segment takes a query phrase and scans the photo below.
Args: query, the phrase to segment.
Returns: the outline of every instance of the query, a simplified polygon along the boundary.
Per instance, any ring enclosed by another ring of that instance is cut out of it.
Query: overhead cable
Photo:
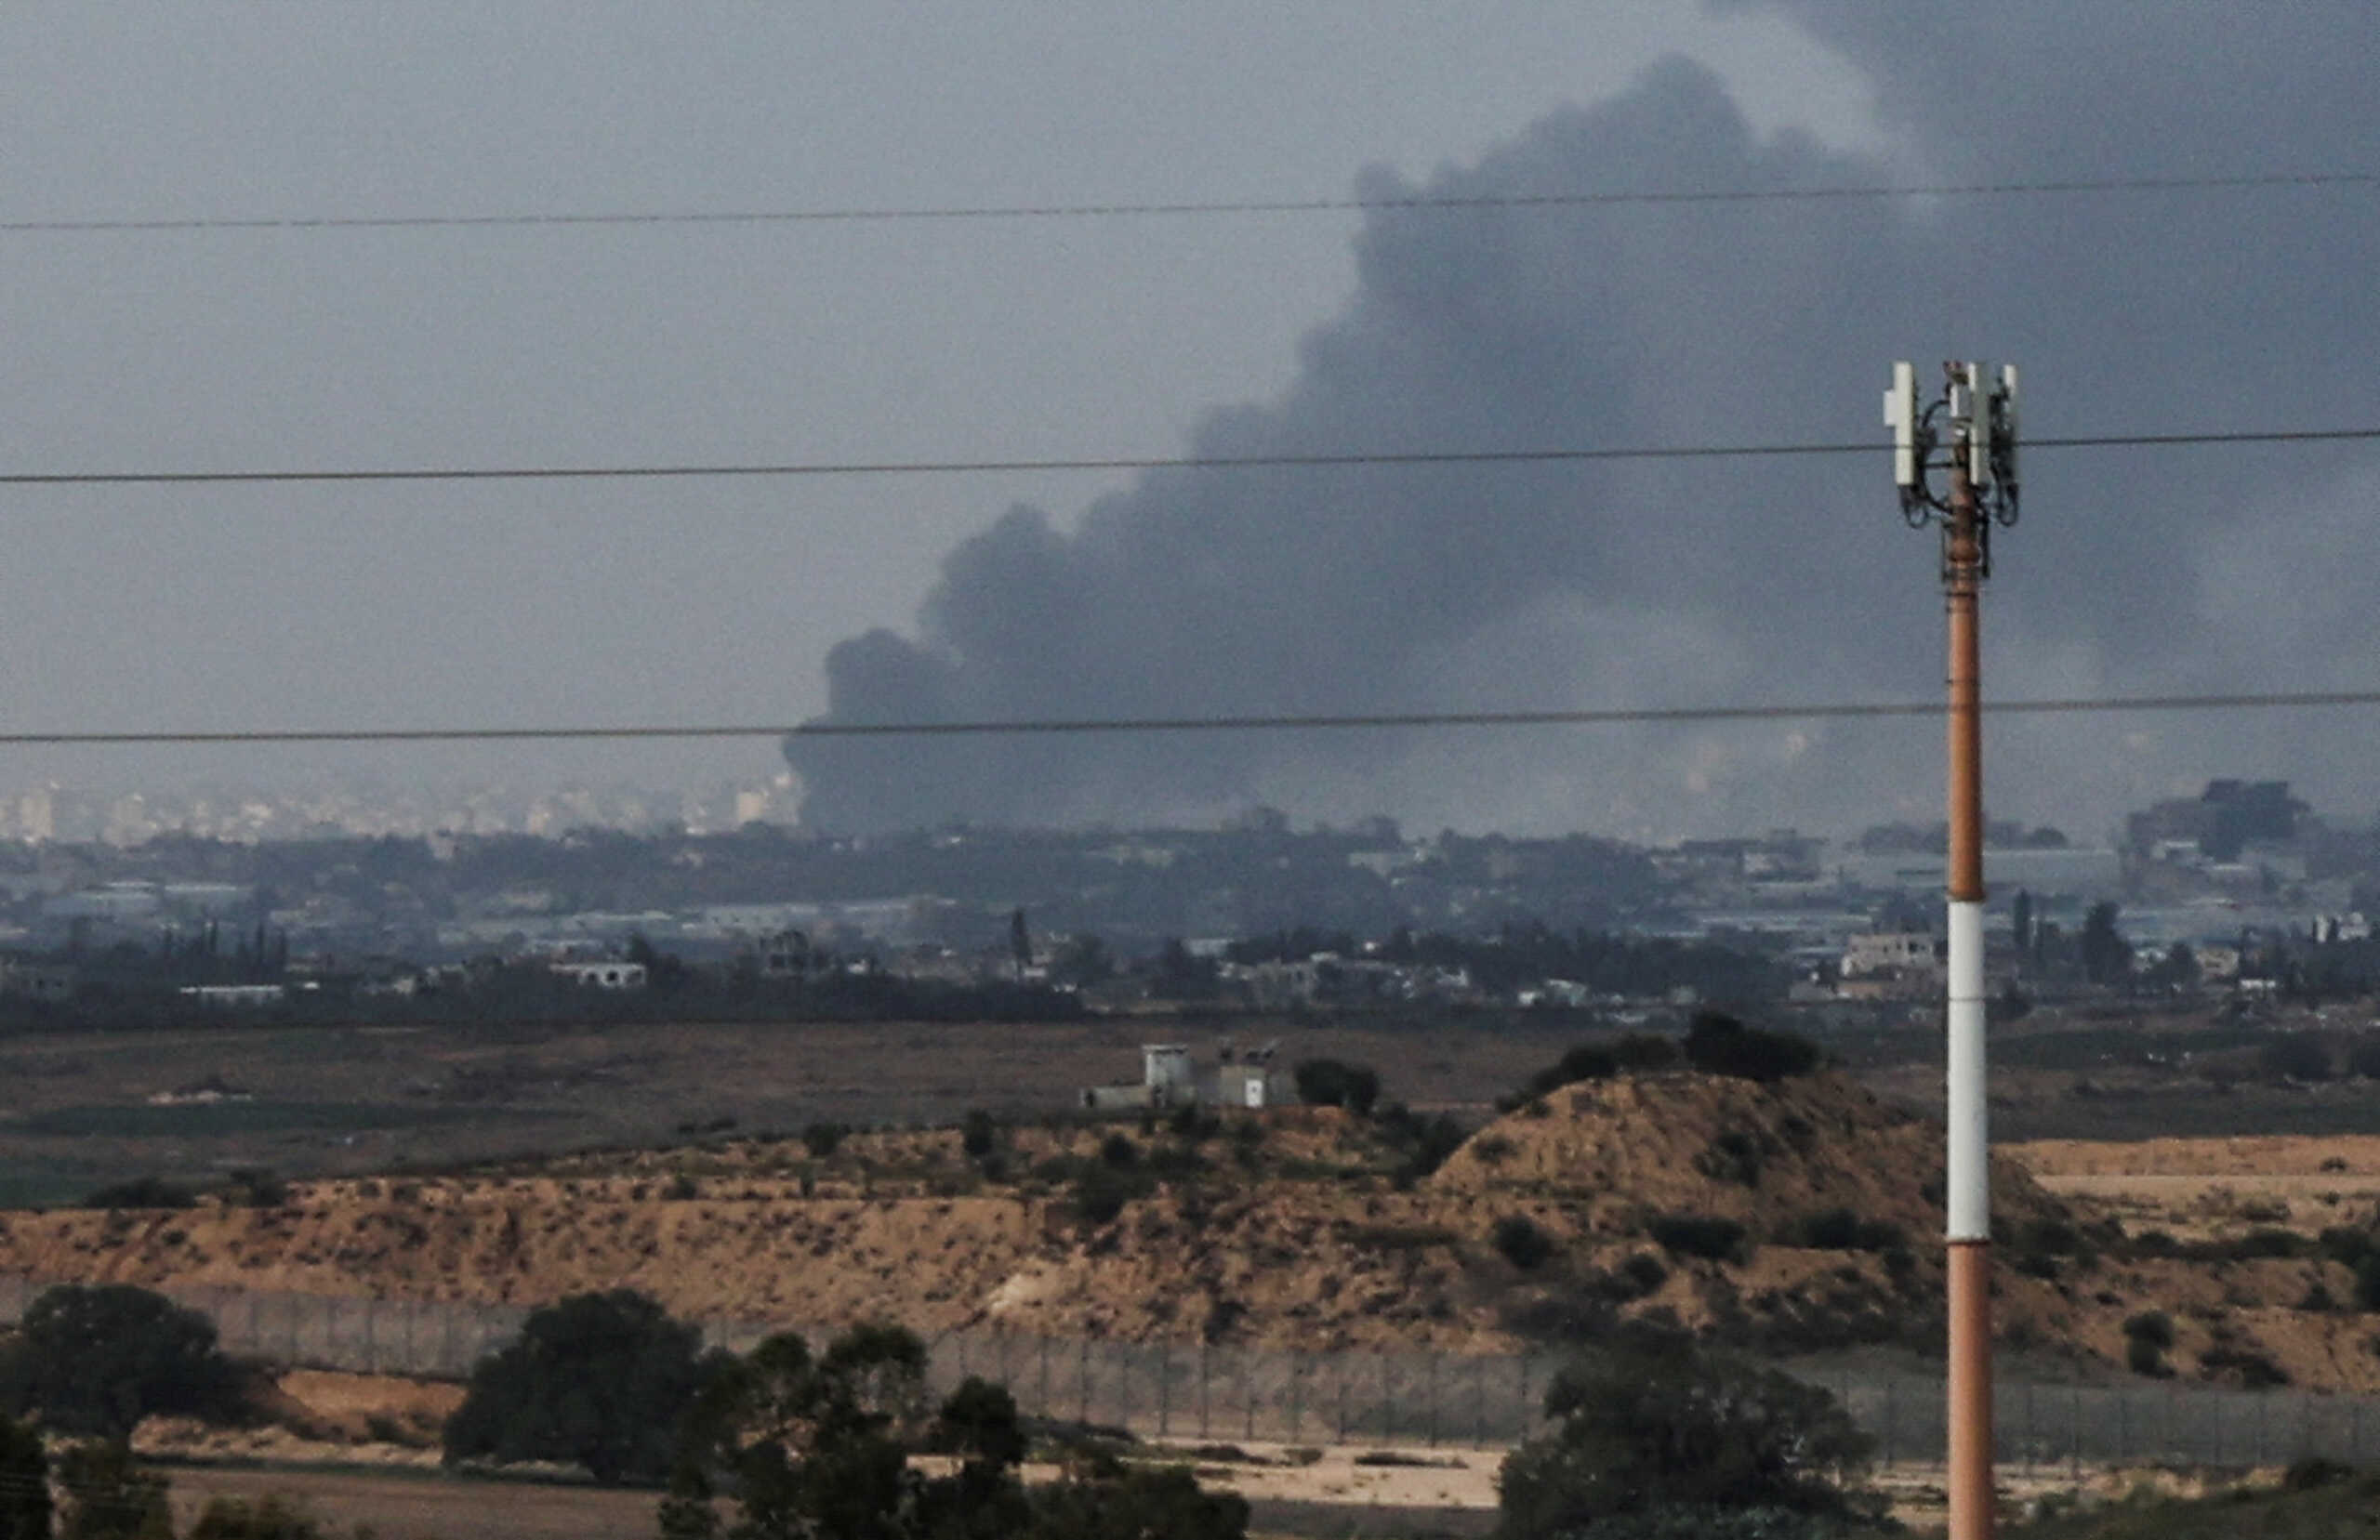
[[[1555,710],[994,719],[877,723],[831,722],[529,727],[167,730],[0,732],[0,746],[163,745],[747,739],[830,739],[1384,730],[1443,730],[1939,717],[1945,706],[1937,701]],[[2009,716],[2175,712],[2380,705],[2380,690],[2055,698],[1984,702],[1984,712]]]
[[[1751,189],[1606,190],[1473,195],[1075,203],[821,208],[390,215],[33,218],[0,220],[0,233],[33,234],[699,226],[1084,219],[1397,212],[1441,212],[2003,197],[2100,195],[2288,188],[2360,188],[2380,185],[2380,171],[2248,173],[2229,176],[2083,178],[1987,182]]]
[[[1001,459],[770,462],[322,468],[19,472],[0,473],[0,486],[31,487],[280,483],[727,479],[1206,469],[1306,468],[1871,455],[1889,454],[1890,444],[1867,441],[1726,445],[1528,448],[1500,450],[1362,451],[1165,456],[1100,456]],[[2115,434],[2028,438],[2026,453],[2092,449],[2302,444],[2380,440],[2380,428]]]

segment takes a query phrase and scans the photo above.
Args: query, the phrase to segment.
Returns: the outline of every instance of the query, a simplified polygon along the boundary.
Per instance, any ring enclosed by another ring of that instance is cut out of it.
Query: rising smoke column
[[[1877,439],[1874,402],[1890,358],[2015,358],[2027,368],[2029,431],[2295,424],[2364,406],[2380,314],[2364,275],[2380,227],[2364,191],[2172,196],[1375,212],[1358,235],[1358,290],[1343,313],[1303,340],[1297,380],[1277,401],[1213,414],[1186,448],[1197,455]],[[1089,508],[1071,533],[1021,506],[950,553],[910,637],[873,630],[829,653],[830,721],[1472,709],[1929,696],[1938,686],[1931,550],[1895,526],[1881,450],[1876,459],[1157,471]],[[810,822],[836,831],[958,821],[1029,823],[1201,816],[1255,799],[1329,817],[1385,809],[1414,821],[1667,833],[1780,820],[1858,823],[1932,808],[1936,731],[1787,725],[1768,729],[1511,734],[791,741]],[[2351,6],[2307,7],[2271,33],[2125,9],[2082,32],[2043,5],[1956,38],[2008,121],[1986,136],[1919,87],[1944,56],[1848,4],[1789,7],[1873,73],[1882,114],[1907,140],[1900,166],[1752,133],[1713,75],[1678,60],[1605,104],[1552,115],[1481,162],[1416,186],[1369,173],[1364,196],[1468,198],[1587,189],[1789,188],[1907,180],[1909,165],[1959,181],[2082,174],[2089,168],[2266,169],[2305,146],[2380,143],[2380,114],[2330,66],[2289,102],[2291,142],[2241,136],[2326,26],[2335,53],[2365,25]],[[2004,544],[1985,638],[2000,694],[2306,685],[2307,663],[2273,657],[2270,630],[2239,624],[2288,596],[2231,589],[2206,564],[2249,521],[2347,521],[2369,490],[2352,454],[2183,454],[2033,456],[2026,470],[2032,520]],[[1995,807],[2107,811],[2178,776],[2266,770],[2260,753],[2336,761],[2337,731],[2059,722],[1996,732]],[[2197,133],[2166,98],[2185,59],[2246,83]],[[2336,568],[2242,581],[2301,589],[2353,580]],[[2133,82],[2136,58],[2166,73]]]

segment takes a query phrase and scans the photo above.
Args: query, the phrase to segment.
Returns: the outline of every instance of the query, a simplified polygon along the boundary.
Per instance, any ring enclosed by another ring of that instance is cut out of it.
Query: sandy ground
[[[2336,1225],[2370,1222],[2380,1207],[2380,1136],[2314,1138],[2271,1136],[2128,1141],[2040,1140],[2003,1146],[2002,1152],[2028,1169],[2041,1186],[2057,1195],[2086,1200],[2135,1231],[2160,1228],[2183,1239],[2234,1234],[2265,1225],[2310,1233]]]

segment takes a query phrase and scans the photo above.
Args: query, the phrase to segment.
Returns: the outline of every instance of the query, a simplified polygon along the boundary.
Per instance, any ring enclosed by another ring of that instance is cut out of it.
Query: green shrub
[[[580,1465],[601,1484],[660,1481],[670,1472],[678,1421],[692,1405],[704,1378],[699,1329],[670,1318],[655,1301],[630,1290],[572,1296],[531,1313],[517,1341],[479,1362],[465,1400],[445,1424],[443,1451],[447,1464],[480,1458],[504,1463],[548,1461]]]
[[[1092,1225],[1104,1225],[1117,1218],[1126,1204],[1148,1192],[1150,1184],[1143,1174],[1103,1164],[1083,1166],[1073,1182],[1070,1202],[1078,1219]]]
[[[1617,1056],[1608,1048],[1595,1045],[1582,1045],[1566,1051],[1555,1064],[1533,1075],[1526,1084],[1521,1099],[1540,1098],[1569,1085],[1612,1078],[1619,1073],[1620,1066]]]
[[[1768,1152],[1760,1137],[1739,1130],[1727,1130],[1717,1135],[1693,1163],[1696,1171],[1715,1180],[1730,1181],[1747,1187],[1758,1187]]]
[[[811,1157],[821,1160],[832,1157],[850,1130],[843,1124],[826,1121],[816,1121],[806,1125],[801,1132],[801,1139]]]
[[[193,1205],[194,1196],[189,1190],[152,1175],[99,1188],[84,1198],[79,1206],[87,1209],[185,1209]]]
[[[1821,1064],[1824,1057],[1816,1044],[1795,1034],[1749,1027],[1728,1015],[1708,1011],[1696,1015],[1684,1042],[1684,1054],[1690,1066],[1703,1073],[1761,1083],[1772,1083],[1814,1073]]]
[[[1612,1045],[1611,1053],[1622,1071],[1628,1073],[1654,1073],[1674,1068],[1683,1057],[1676,1040],[1652,1033],[1630,1033],[1623,1036]]]
[[[1119,1131],[1107,1135],[1100,1146],[1100,1158],[1103,1165],[1111,1169],[1119,1171],[1130,1170],[1139,1165],[1141,1152],[1138,1145],[1128,1136]]]
[[[1659,1258],[1649,1253],[1639,1252],[1632,1255],[1620,1268],[1619,1276],[1626,1280],[1636,1291],[1639,1297],[1658,1291],[1668,1280],[1669,1270]]]
[[[236,1375],[218,1348],[216,1328],[206,1317],[149,1290],[127,1285],[65,1285],[46,1289],[26,1310],[15,1339],[0,1349],[0,1409],[20,1415],[37,1409],[47,1430],[125,1440],[144,1416],[159,1413],[219,1418],[235,1413],[240,1402]]]
[[[1445,1113],[1427,1119],[1411,1112],[1403,1102],[1395,1102],[1382,1112],[1374,1123],[1383,1143],[1400,1157],[1393,1175],[1399,1188],[1407,1188],[1438,1169],[1456,1149],[1461,1148],[1469,1137],[1461,1125]]]
[[[981,1109],[972,1109],[966,1113],[961,1124],[961,1149],[969,1158],[980,1160],[993,1152],[999,1137],[999,1126],[990,1113]]]
[[[2317,1248],[2325,1257],[2352,1268],[2360,1264],[2374,1249],[2372,1232],[2364,1229],[2352,1227],[2330,1227],[2320,1231],[2317,1241]]]
[[[1326,1057],[1298,1061],[1293,1070],[1293,1081],[1299,1099],[1306,1105],[1341,1107],[1359,1116],[1368,1115],[1376,1102],[1381,1089],[1378,1073],[1368,1067]]]
[[[2122,1331],[2129,1341],[2148,1343],[2159,1350],[2169,1350],[2176,1341],[2175,1330],[2170,1316],[2159,1310],[2136,1313],[2123,1323]]]
[[[1516,1449],[1500,1473],[1501,1535],[1524,1537],[1631,1532],[1610,1521],[1652,1514],[1674,1506],[1730,1510],[1777,1508],[1798,1514],[1838,1515],[1855,1510],[1840,1481],[1863,1468],[1872,1445],[1826,1391],[1737,1358],[1672,1343],[1610,1350],[1562,1371],[1548,1390],[1545,1410],[1554,1428]],[[1712,1533],[1707,1526],[1665,1532],[1684,1536]]]
[[[2200,1355],[2201,1375],[2208,1379],[2229,1375],[2246,1389],[2278,1389],[2292,1383],[2289,1375],[2267,1354],[2251,1349],[2217,1344]]]
[[[1805,1217],[1798,1229],[1800,1244],[1814,1249],[1885,1253],[1906,1248],[1906,1237],[1898,1226],[1890,1222],[1863,1220],[1847,1207],[1836,1207]]]
[[[2127,1342],[2125,1356],[2126,1366],[2135,1373],[2150,1377],[2168,1377],[2172,1372],[2162,1351],[2153,1343],[2135,1337]]]
[[[1497,1252],[1518,1270],[1533,1270],[1553,1257],[1558,1249],[1554,1240],[1527,1216],[1514,1215],[1499,1219],[1493,1229],[1492,1243]]]
[[[1750,1258],[1746,1229],[1740,1222],[1720,1217],[1686,1214],[1670,1214],[1655,1218],[1647,1226],[1647,1232],[1654,1241],[1673,1255],[1740,1264]]]

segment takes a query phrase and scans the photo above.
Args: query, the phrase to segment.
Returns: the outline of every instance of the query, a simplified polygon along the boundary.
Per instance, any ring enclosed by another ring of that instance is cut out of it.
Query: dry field
[[[1220,1045],[1279,1042],[1279,1064],[1321,1055],[1368,1062],[1382,1073],[1388,1099],[1480,1110],[1577,1041],[1572,1031],[1297,1025],[1284,1020],[1137,1018],[1069,1024],[681,1025],[496,1032],[454,1028],[262,1029],[29,1036],[0,1040],[0,1207],[69,1202],[106,1183],[146,1175],[199,1182],[236,1166],[259,1166],[296,1176],[374,1174],[591,1147],[659,1146],[727,1120],[739,1129],[792,1132],[819,1120],[869,1126],[951,1125],[972,1107],[1024,1120],[1072,1107],[1080,1086],[1139,1079],[1141,1042],[1183,1041],[1207,1060]],[[150,1097],[214,1083],[244,1096],[212,1105],[151,1106]]]

